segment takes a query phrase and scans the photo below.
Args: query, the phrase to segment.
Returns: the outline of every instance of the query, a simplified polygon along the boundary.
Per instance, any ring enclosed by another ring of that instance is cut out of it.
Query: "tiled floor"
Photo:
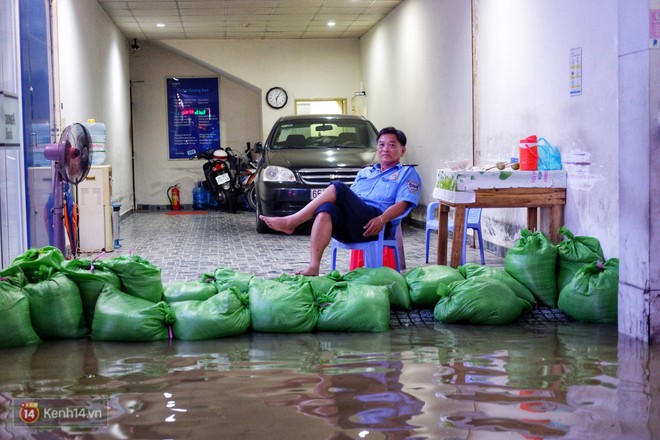
[[[309,256],[309,234],[304,232],[288,235],[277,233],[259,235],[256,231],[254,212],[238,212],[234,214],[212,211],[207,214],[168,215],[164,212],[139,212],[125,218],[120,224],[121,248],[111,254],[116,255],[131,253],[143,257],[161,269],[163,281],[188,281],[198,279],[204,272],[213,272],[216,268],[225,267],[273,279],[283,273],[292,274],[306,266]],[[408,270],[425,264],[425,230],[405,225],[403,230],[405,261]],[[349,270],[349,251],[339,250],[337,268],[343,273]],[[503,266],[503,259],[486,251],[486,262],[490,265]],[[330,272],[330,252],[327,248],[322,261],[321,273]],[[434,264],[437,246],[437,234],[431,234],[430,259]],[[479,262],[479,250],[468,247],[467,262]]]
[[[309,232],[303,232],[287,235],[278,233],[260,234],[256,232],[255,213],[242,211],[232,214],[224,212],[210,211],[206,214],[187,214],[169,215],[164,212],[137,212],[122,220],[120,226],[121,247],[107,256],[127,254],[139,255],[161,269],[163,282],[197,280],[205,273],[212,273],[218,268],[229,268],[268,278],[274,278],[284,273],[291,274],[307,265],[309,254]],[[403,230],[404,247],[406,270],[425,265],[425,230],[405,224]],[[409,312],[393,312],[392,326],[432,326],[434,322],[433,310],[413,310]],[[524,324],[537,324],[547,322],[560,322],[571,320],[558,309],[539,307],[523,314],[517,322]],[[349,271],[349,251],[339,250],[337,268],[342,274]],[[504,258],[486,251],[485,256],[487,266],[504,266]],[[430,253],[430,264],[434,264],[437,246],[437,234],[431,234]],[[466,262],[480,262],[479,251],[468,246]],[[328,273],[330,269],[330,252],[327,248],[322,261],[321,274]]]

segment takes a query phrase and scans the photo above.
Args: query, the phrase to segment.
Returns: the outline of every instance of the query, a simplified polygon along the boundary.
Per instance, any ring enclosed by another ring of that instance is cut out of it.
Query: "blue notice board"
[[[167,78],[168,122],[169,146],[169,159],[188,159],[200,152],[211,148],[216,149],[220,147],[220,130],[218,78]]]

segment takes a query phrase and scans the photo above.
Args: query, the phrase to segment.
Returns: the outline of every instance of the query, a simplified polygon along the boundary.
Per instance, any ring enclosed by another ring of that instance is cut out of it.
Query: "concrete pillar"
[[[633,338],[652,343],[660,343],[660,235],[657,231],[660,227],[660,46],[651,49],[650,34],[650,10],[660,8],[660,0],[619,0],[619,165],[620,275],[618,305],[618,331]]]

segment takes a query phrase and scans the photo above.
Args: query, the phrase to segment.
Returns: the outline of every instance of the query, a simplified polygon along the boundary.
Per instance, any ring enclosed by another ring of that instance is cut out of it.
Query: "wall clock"
[[[268,105],[274,109],[281,109],[287,104],[288,98],[287,92],[283,88],[279,87],[271,87],[266,94],[266,101]]]

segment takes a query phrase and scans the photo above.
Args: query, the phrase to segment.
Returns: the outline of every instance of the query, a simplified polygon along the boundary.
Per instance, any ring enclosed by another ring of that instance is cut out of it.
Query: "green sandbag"
[[[282,274],[275,279],[275,281],[286,283],[286,284],[299,285],[306,282],[309,283],[315,298],[317,298],[328,293],[333,286],[339,281],[341,281],[341,276],[338,271],[335,270],[328,274],[323,276],[290,275],[286,274]]]
[[[338,282],[329,293],[318,298],[320,314],[316,330],[323,331],[348,332],[382,332],[389,329],[390,313],[389,289],[385,286],[381,286],[343,282]]]
[[[562,226],[558,231],[567,239],[556,245],[557,253],[557,289],[559,293],[572,279],[575,274],[586,264],[592,263],[605,260],[599,240],[593,237],[575,236],[566,228]]]
[[[584,265],[575,275],[571,281],[560,291],[558,305],[561,310],[575,320],[586,323],[613,324],[617,322],[618,304],[619,259],[613,258],[608,260],[603,264],[599,261]]]
[[[41,340],[33,328],[30,315],[30,306],[28,298],[22,293],[21,289],[6,279],[0,281],[0,348],[14,347],[35,344],[39,343]]]
[[[343,279],[353,284],[380,286],[388,287],[390,304],[391,308],[395,310],[410,310],[411,306],[410,294],[407,282],[405,277],[397,271],[387,266],[373,268],[359,267],[343,275]]]
[[[103,261],[103,265],[117,274],[122,284],[121,290],[124,292],[153,303],[159,302],[162,298],[163,287],[162,283],[161,270],[150,262],[138,256],[122,256],[115,257]]]
[[[41,339],[70,339],[86,337],[90,333],[83,314],[82,302],[79,290],[76,284],[62,273],[51,267],[44,272],[38,271],[34,273],[34,280],[43,279],[34,283],[28,284],[22,290],[29,300],[32,326]]]
[[[17,287],[21,287],[25,286],[28,282],[27,278],[21,269],[17,266],[8,266],[7,268],[0,270],[0,280],[6,281],[12,284]]]
[[[522,314],[526,301],[522,300],[504,283],[495,279],[484,276],[475,276],[462,281],[452,283],[447,287],[442,286],[439,290],[440,299],[434,309],[434,316],[436,320],[446,323],[460,323],[498,325],[508,324],[514,321]]]
[[[170,304],[176,319],[173,325],[173,333],[175,338],[183,340],[205,340],[240,335],[246,332],[250,326],[250,311],[247,306],[248,300],[247,294],[240,293],[236,287],[218,293],[212,297],[202,301],[183,301]]]
[[[95,340],[110,341],[154,341],[167,339],[170,335],[168,326],[175,322],[175,317],[169,305],[163,301],[155,303],[123,292],[110,285],[105,285],[97,301],[92,328],[91,338]]]
[[[96,302],[104,286],[109,284],[119,289],[121,286],[121,282],[118,276],[112,271],[105,266],[101,260],[95,261],[88,259],[75,259],[67,261],[62,264],[62,273],[75,282],[79,289],[82,302],[84,316],[89,327],[91,327]]]
[[[298,333],[311,332],[316,326],[318,319],[318,311],[310,285],[306,283],[298,285],[291,285],[272,280],[267,280],[260,277],[253,277],[249,285],[249,301],[251,316],[251,325],[253,330],[258,332],[287,333]]]
[[[447,285],[456,281],[464,280],[464,278],[457,269],[448,266],[440,265],[431,265],[429,266],[421,266],[408,271],[405,276],[406,281],[408,285],[411,302],[413,306],[422,307],[434,307],[439,298],[436,293],[439,283]]]
[[[250,281],[254,275],[244,272],[237,271],[227,268],[217,268],[214,274],[215,278],[216,288],[218,292],[234,287],[238,288],[241,293],[247,293],[248,291]]]
[[[547,235],[542,232],[532,232],[527,229],[521,229],[521,236],[508,251],[505,257],[505,268],[508,273],[527,287],[542,304],[551,307],[556,307],[558,294],[557,290],[556,271],[557,250]]]
[[[166,303],[170,304],[183,301],[204,301],[219,293],[214,282],[194,281],[174,281],[163,284],[163,299]]]
[[[536,304],[536,300],[530,290],[517,280],[514,278],[503,268],[492,267],[479,265],[475,263],[468,263],[457,268],[466,279],[476,276],[487,276],[502,282],[512,289],[515,294],[521,299],[527,302],[529,305],[526,310],[530,309]]]
[[[59,248],[51,246],[46,246],[38,249],[29,249],[21,255],[17,256],[12,262],[10,266],[17,266],[22,270],[30,282],[33,282],[34,273],[42,266],[46,266],[48,268],[53,268],[57,271],[60,271],[61,265],[66,259]]]

